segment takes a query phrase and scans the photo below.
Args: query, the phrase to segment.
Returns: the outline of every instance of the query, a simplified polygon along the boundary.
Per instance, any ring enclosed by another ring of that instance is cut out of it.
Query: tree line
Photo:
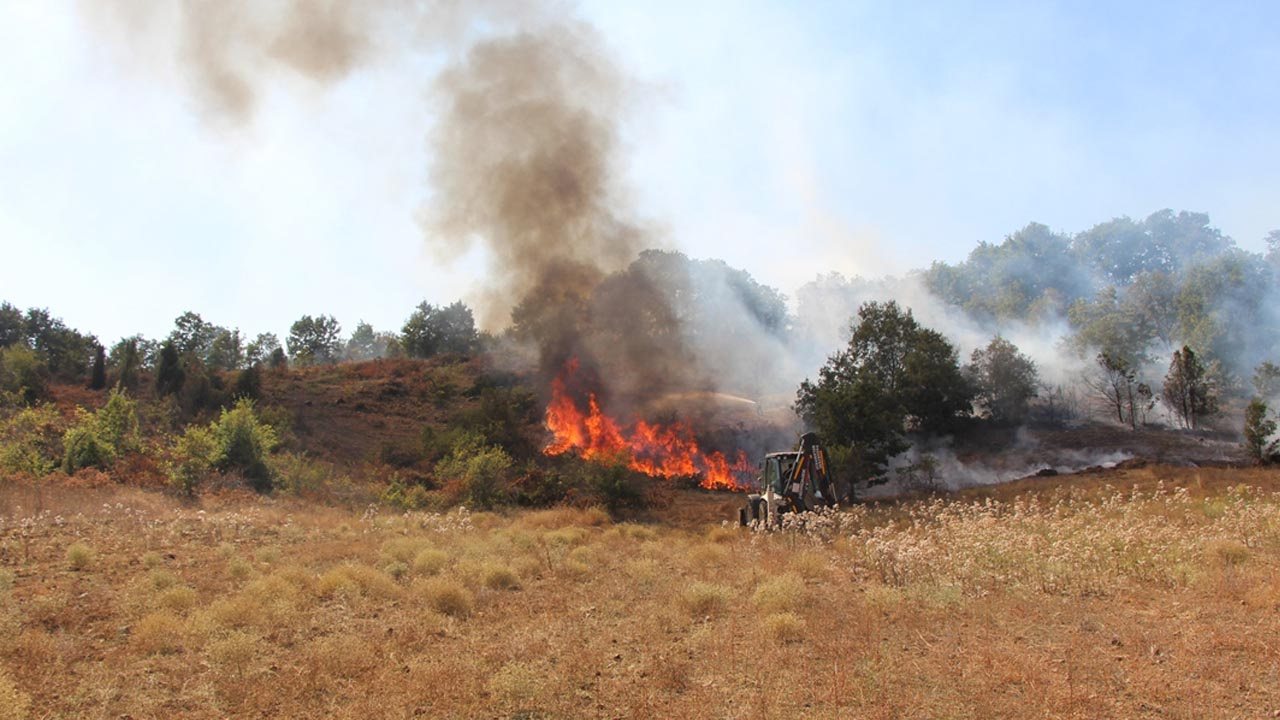
[[[157,340],[138,335],[125,337],[106,349],[95,336],[76,331],[41,307],[23,311],[8,302],[0,302],[0,400],[0,404],[32,404],[46,395],[49,381],[86,382],[92,390],[114,385],[136,390],[143,370],[152,371],[159,395],[177,394],[186,390],[194,404],[223,382],[218,373],[240,372],[236,384],[252,385],[254,374],[264,367],[305,366],[388,357],[428,358],[445,353],[469,354],[479,349],[481,341],[471,309],[461,301],[439,306],[424,301],[413,310],[398,332],[378,331],[362,319],[349,336],[343,336],[340,323],[332,315],[304,315],[292,324],[283,344],[275,333],[261,333],[249,340],[238,328],[227,328],[207,321],[198,313],[187,311],[178,316],[168,336]]]

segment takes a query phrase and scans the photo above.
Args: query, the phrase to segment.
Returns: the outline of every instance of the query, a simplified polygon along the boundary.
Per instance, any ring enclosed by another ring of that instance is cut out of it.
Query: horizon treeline
[[[1160,211],[1140,220],[1118,217],[1071,236],[1032,222],[996,243],[979,243],[962,263],[937,262],[899,278],[870,279],[826,273],[798,289],[793,313],[781,292],[720,260],[692,260],[677,252],[649,250],[601,284],[598,315],[626,348],[626,333],[680,332],[715,350],[711,362],[739,363],[729,375],[759,394],[782,388],[812,370],[846,338],[860,306],[871,300],[895,300],[947,336],[969,333],[961,348],[980,349],[992,336],[1017,337],[1028,328],[1049,329],[1057,345],[1040,351],[1072,356],[1080,368],[1103,356],[1135,369],[1162,367],[1179,347],[1192,348],[1224,392],[1242,391],[1254,368],[1280,355],[1280,229],[1267,234],[1265,254],[1246,251],[1210,223],[1207,213]],[[17,365],[69,381],[129,380],[139,368],[159,369],[166,346],[187,364],[194,362],[211,371],[238,371],[256,366],[307,365],[400,356],[418,358],[445,352],[472,352],[495,338],[477,332],[471,308],[460,302],[438,307],[425,302],[415,308],[398,331],[378,330],[363,320],[346,336],[334,315],[303,315],[283,340],[270,331],[253,336],[207,321],[196,311],[183,312],[166,338],[124,337],[106,348],[96,336],[71,328],[44,308],[21,309],[0,301],[0,347],[12,356],[0,361],[0,373],[13,374]],[[608,292],[643,275],[653,286],[654,312],[644,304],[609,307]],[[773,355],[787,376],[771,386],[758,378]],[[507,333],[518,338],[522,330],[519,305]],[[659,328],[651,319],[660,314],[670,320]],[[742,347],[745,362],[725,351]]]

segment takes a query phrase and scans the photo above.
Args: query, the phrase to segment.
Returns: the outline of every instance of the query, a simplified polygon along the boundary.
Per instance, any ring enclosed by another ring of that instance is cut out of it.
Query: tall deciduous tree
[[[1277,428],[1277,423],[1269,414],[1268,406],[1263,399],[1256,396],[1246,408],[1243,431],[1246,450],[1250,458],[1259,463],[1271,462],[1276,456],[1280,441],[1274,438]]]
[[[331,316],[322,315],[315,317],[305,315],[291,326],[289,336],[286,342],[290,356],[299,364],[309,365],[335,362],[338,358],[341,344],[339,339],[341,328],[337,320]]]
[[[1096,364],[1092,371],[1085,374],[1084,381],[1096,400],[1116,416],[1117,421],[1134,429],[1144,420],[1147,412],[1153,407],[1154,401],[1150,386],[1140,380],[1136,367],[1123,356],[1102,352],[1096,358]]]
[[[1185,428],[1195,429],[1202,420],[1217,412],[1217,399],[1205,366],[1190,347],[1185,346],[1174,352],[1162,389],[1162,396],[1166,404]]]
[[[278,337],[273,333],[261,333],[245,347],[245,360],[247,367],[266,362],[271,358],[274,351],[282,348]]]
[[[829,446],[839,447],[852,464],[854,481],[868,481],[884,473],[888,459],[910,447],[905,435],[909,431],[931,434],[947,431],[969,412],[973,395],[969,384],[961,374],[955,349],[936,331],[920,327],[909,311],[902,311],[895,302],[871,303],[861,306],[848,346],[831,357],[820,370],[817,383],[805,379],[797,394],[796,410],[809,425],[819,431]]]
[[[421,303],[410,316],[403,327],[401,335],[401,344],[405,353],[412,358],[427,358],[442,353],[452,352],[466,354],[474,351],[478,342],[478,334],[471,309],[459,301],[443,307],[438,307],[426,302]]]
[[[1037,395],[1039,381],[1035,364],[1028,356],[1022,354],[1013,343],[998,335],[986,347],[973,350],[970,362],[965,369],[967,376],[974,385],[977,402],[993,422],[1016,424],[1025,420],[1031,399]]]

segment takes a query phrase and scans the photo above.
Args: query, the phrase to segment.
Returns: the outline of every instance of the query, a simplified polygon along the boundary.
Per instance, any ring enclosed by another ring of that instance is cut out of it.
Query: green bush
[[[212,470],[218,457],[218,446],[211,429],[192,424],[176,442],[172,458],[166,467],[170,484],[191,496]]]
[[[279,443],[274,429],[257,418],[252,399],[241,398],[231,410],[225,410],[211,428],[218,448],[218,454],[215,466],[221,471],[239,471],[254,489],[260,492],[269,492],[272,488],[273,474],[265,458]]]
[[[76,425],[67,430],[63,438],[64,451],[62,465],[63,471],[70,475],[81,469],[91,467],[104,468],[114,460],[115,452],[111,445],[101,438],[95,425],[94,418],[86,413]]]
[[[512,459],[501,447],[486,445],[479,434],[466,434],[459,438],[449,455],[436,466],[436,474],[456,487],[459,498],[462,502],[480,508],[488,508],[506,501],[511,494],[510,479]]]
[[[136,410],[136,403],[128,397],[127,393],[117,388],[113,390],[107,403],[93,414],[80,412],[76,424],[67,431],[63,438],[63,451],[62,469],[69,474],[83,468],[94,467],[105,468],[122,452],[135,449],[139,446],[139,425]]]
[[[625,509],[638,509],[644,506],[644,495],[640,486],[637,473],[628,467],[625,459],[619,458],[611,462],[602,464],[590,463],[583,466],[585,488],[592,495],[612,514]]]
[[[61,438],[63,434],[63,421],[53,405],[41,405],[20,410],[0,423],[0,470],[40,477],[55,469],[61,462]]]
[[[21,343],[0,349],[0,399],[6,399],[13,404],[31,405],[46,396],[48,371],[44,362],[37,353]]]
[[[116,387],[111,393],[108,402],[95,413],[94,423],[99,439],[106,443],[117,453],[137,449],[139,445],[139,423],[135,401],[131,399],[126,391]]]

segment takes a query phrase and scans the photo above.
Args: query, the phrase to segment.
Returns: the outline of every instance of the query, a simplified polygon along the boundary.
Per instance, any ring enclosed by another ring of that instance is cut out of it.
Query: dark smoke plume
[[[486,248],[492,269],[480,311],[483,325],[505,324],[513,306],[525,298],[524,312],[551,323],[560,305],[589,292],[605,273],[627,264],[641,246],[641,235],[617,209],[626,206],[619,188],[618,133],[627,84],[590,26],[573,20],[559,4],[493,0],[417,2],[386,0],[187,0],[86,0],[81,7],[96,27],[106,28],[153,66],[172,65],[212,124],[233,127],[251,122],[263,95],[291,74],[327,87],[376,62],[408,62],[420,66],[437,121],[429,136],[428,166],[432,197],[420,220],[429,243],[447,257],[460,255],[476,243]]]
[[[447,260],[480,248],[489,263],[487,276],[474,295],[481,324],[492,329],[511,323],[516,337],[535,351],[541,372],[547,380],[577,358],[579,395],[592,391],[619,413],[664,395],[717,390],[718,379],[732,392],[759,392],[760,378],[779,356],[776,333],[752,338],[750,298],[730,268],[703,268],[695,279],[688,259],[653,255],[636,259],[653,241],[631,215],[625,184],[620,132],[637,87],[616,65],[594,28],[572,17],[564,5],[503,0],[448,1],[366,0],[84,0],[85,14],[152,65],[174,69],[212,126],[234,128],[250,123],[264,96],[288,88],[300,78],[324,89],[378,64],[420,69],[432,121],[427,137],[428,202],[418,218],[428,244]]]

